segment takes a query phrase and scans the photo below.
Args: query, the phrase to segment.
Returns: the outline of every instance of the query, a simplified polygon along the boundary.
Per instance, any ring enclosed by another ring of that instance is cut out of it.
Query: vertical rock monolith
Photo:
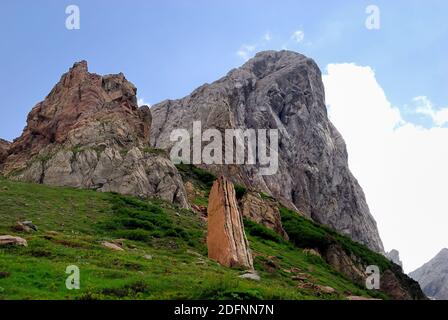
[[[224,177],[220,177],[214,183],[209,196],[208,213],[208,232],[207,241],[209,258],[210,258],[227,267],[245,267],[253,270],[253,261],[248,242],[245,234],[242,216],[238,208],[234,187],[232,183]]]

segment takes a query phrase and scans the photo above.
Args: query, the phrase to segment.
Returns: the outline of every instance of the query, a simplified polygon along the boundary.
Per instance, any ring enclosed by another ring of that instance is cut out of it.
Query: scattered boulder
[[[19,232],[25,232],[29,233],[34,231],[38,231],[38,228],[31,222],[33,221],[22,221],[24,222],[18,221],[14,227],[15,230]]]
[[[208,234],[207,238],[208,256],[212,259],[227,267],[245,267],[253,270],[253,260],[245,233],[242,216],[237,205],[234,187],[232,183],[224,177],[220,177],[214,183],[209,196],[208,215]]]
[[[146,254],[145,256],[144,254],[144,258],[147,260],[152,260],[153,258],[153,256],[148,254]]]
[[[257,272],[253,270],[251,270],[239,276],[239,278],[252,280],[255,281],[260,281],[261,279]]]
[[[334,294],[338,292],[333,288],[329,286],[325,286],[309,282],[302,282],[298,284],[297,288],[301,289],[305,289],[314,291],[317,295],[325,295]]]
[[[336,293],[336,290],[333,288],[329,286],[325,286],[317,285],[318,290],[323,293],[327,294],[331,294]]]
[[[19,237],[8,235],[4,235],[0,236],[0,246],[8,245],[12,245],[23,246],[27,247],[28,245],[27,241],[24,239]]]
[[[305,249],[304,252],[305,254],[310,255],[316,256],[322,258],[321,254],[316,250],[314,249]]]
[[[120,246],[114,243],[106,241],[104,241],[101,243],[104,247],[117,251],[124,251],[124,249]]]

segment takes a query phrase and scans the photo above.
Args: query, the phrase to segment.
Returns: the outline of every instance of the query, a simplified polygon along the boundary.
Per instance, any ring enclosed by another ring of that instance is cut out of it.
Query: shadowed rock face
[[[208,233],[207,237],[208,257],[227,267],[245,267],[253,270],[253,262],[248,242],[245,235],[244,227],[241,213],[239,212],[233,184],[224,177],[220,177],[214,183],[209,196],[208,215]]]
[[[181,178],[168,158],[150,151],[149,140],[151,117],[149,107],[137,107],[136,89],[133,84],[127,81],[123,74],[102,76],[88,72],[87,63],[83,61],[75,64],[68,73],[64,74],[59,82],[45,99],[34,107],[28,116],[27,124],[22,135],[12,143],[9,149],[9,155],[4,162],[3,173],[13,179],[62,186],[92,188],[101,191],[111,191],[145,197],[158,197],[188,207],[184,189]]]
[[[412,278],[418,281],[424,292],[428,297],[438,300],[448,300],[448,249],[443,249],[438,255],[418,269],[414,271],[409,274]]]
[[[243,216],[255,222],[263,225],[273,230],[280,235],[286,240],[289,239],[287,234],[283,228],[281,220],[280,211],[279,213],[278,203],[273,200],[268,199],[264,199],[256,192],[246,192],[242,199],[240,201],[240,205],[241,211]]]
[[[183,128],[192,131],[192,122],[201,120],[203,129],[214,128],[222,131],[227,128],[278,129],[280,134],[279,143],[279,169],[276,174],[269,176],[259,176],[256,166],[232,165],[225,166],[213,165],[205,167],[219,175],[225,175],[237,183],[246,185],[250,189],[264,192],[273,196],[285,205],[300,212],[318,222],[327,225],[378,252],[384,252],[375,221],[369,211],[363,191],[348,168],[347,153],[344,140],[328,119],[320,70],[314,61],[302,55],[287,51],[276,52],[269,51],[258,54],[240,68],[230,71],[226,76],[212,84],[207,84],[197,89],[190,95],[182,99],[165,101],[151,108],[153,119],[151,130],[151,144],[156,147],[170,149],[174,143],[169,141],[172,130]]]
[[[2,163],[7,156],[8,155],[8,151],[10,146],[10,142],[6,141],[7,140],[0,139],[0,167]]]

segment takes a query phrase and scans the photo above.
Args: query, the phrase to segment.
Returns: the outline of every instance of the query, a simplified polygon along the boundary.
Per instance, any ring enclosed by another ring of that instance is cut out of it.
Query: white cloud
[[[442,108],[437,111],[433,104],[426,96],[418,96],[413,99],[413,101],[416,105],[416,113],[424,115],[430,117],[434,123],[436,125],[440,127],[448,123],[448,108]]]
[[[139,98],[137,102],[138,106],[140,107],[144,105],[149,106],[147,107],[151,107],[151,104],[145,101],[144,98]]]
[[[256,48],[256,46],[254,45],[244,45],[237,51],[237,55],[241,58],[246,61],[247,60],[252,56]]]
[[[270,32],[266,32],[263,37],[264,40],[268,42],[272,40],[272,36]]]
[[[302,30],[298,30],[294,32],[291,37],[293,40],[299,43],[303,41],[305,37],[305,35],[303,31]]]
[[[446,185],[448,178],[448,148],[445,147],[448,140],[448,128],[437,127],[426,129],[403,120],[399,110],[392,106],[383,90],[376,80],[374,71],[369,67],[362,67],[352,64],[330,64],[323,78],[326,90],[326,95],[330,118],[343,136],[347,144],[350,168],[364,189],[371,211],[378,223],[381,236],[387,249],[398,248],[407,272],[412,271],[433,257],[444,247],[448,247],[448,236],[446,230],[448,223]]]

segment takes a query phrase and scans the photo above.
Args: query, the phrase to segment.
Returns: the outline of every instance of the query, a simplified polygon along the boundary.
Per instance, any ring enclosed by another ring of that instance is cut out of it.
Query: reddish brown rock
[[[234,188],[233,184],[224,177],[221,177],[214,182],[209,198],[208,213],[208,234],[207,241],[209,258],[214,260],[225,266],[232,267],[245,267],[253,270],[253,261],[248,242],[245,235],[242,216],[238,209]]]
[[[78,62],[65,74],[45,99],[34,107],[28,116],[27,124],[22,135],[12,143],[8,151],[8,155],[3,164],[2,173],[11,179],[60,186],[87,188],[108,192],[115,192],[143,197],[156,197],[188,207],[185,190],[180,175],[166,155],[151,151],[149,147],[149,138],[151,123],[151,114],[148,106],[138,107],[135,86],[126,79],[123,74],[101,76],[89,72],[85,61]]]
[[[2,164],[3,160],[7,157],[8,151],[10,147],[11,143],[5,140],[1,139],[0,140],[0,165]]]
[[[402,284],[394,273],[390,270],[386,270],[381,276],[380,280],[380,286],[382,291],[386,293],[390,296],[395,300],[413,300],[409,292],[404,288]]]
[[[288,236],[282,226],[280,213],[279,208],[279,204],[275,200],[266,198],[262,198],[259,193],[255,192],[247,192],[240,201],[240,205],[243,216],[255,222],[263,225],[273,230],[283,237],[286,240],[288,240]]]

